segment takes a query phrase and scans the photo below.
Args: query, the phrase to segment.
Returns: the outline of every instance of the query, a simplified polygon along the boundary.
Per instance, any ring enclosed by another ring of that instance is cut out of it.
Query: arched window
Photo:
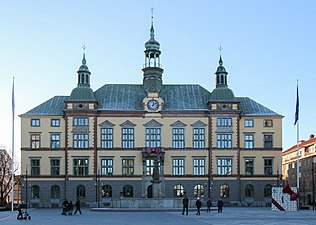
[[[57,185],[53,185],[51,188],[51,199],[59,199],[60,197],[60,187]]]
[[[35,185],[33,185],[31,189],[31,197],[34,198],[39,198],[40,190],[39,186]]]
[[[86,193],[85,188],[83,185],[78,185],[76,189],[76,197],[79,198],[85,198],[86,197]]]
[[[204,186],[200,184],[196,185],[194,187],[194,197],[204,197]]]
[[[173,189],[173,196],[176,197],[182,197],[184,193],[184,189],[182,185],[178,184],[179,185],[175,185]]]
[[[130,185],[125,185],[123,188],[123,196],[126,197],[133,197],[133,187]]]
[[[220,197],[223,198],[228,198],[229,196],[229,186],[226,184],[224,184],[220,186]]]
[[[264,188],[264,197],[271,197],[272,195],[272,185],[271,184],[267,184]]]
[[[252,184],[247,184],[245,188],[245,195],[246,197],[250,197],[253,198],[254,196],[254,188]]]
[[[102,197],[112,197],[112,187],[109,185],[103,185],[102,188]]]

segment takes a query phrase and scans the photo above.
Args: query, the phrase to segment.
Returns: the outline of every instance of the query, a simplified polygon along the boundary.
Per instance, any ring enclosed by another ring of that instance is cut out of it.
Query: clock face
[[[148,101],[147,105],[148,109],[154,111],[158,109],[159,105],[158,101],[154,100],[149,100],[151,101]]]

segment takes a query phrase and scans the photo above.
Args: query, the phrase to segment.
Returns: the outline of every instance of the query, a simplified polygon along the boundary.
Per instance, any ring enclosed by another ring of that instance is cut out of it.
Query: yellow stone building
[[[215,76],[216,86],[212,92],[196,84],[179,84],[171,85],[163,83],[163,70],[160,63],[161,54],[160,45],[155,39],[153,24],[150,30],[150,39],[145,44],[145,61],[143,69],[143,82],[139,84],[106,84],[94,91],[90,88],[91,74],[87,66],[85,54],[78,72],[78,85],[71,92],[70,96],[55,96],[20,116],[22,123],[22,171],[24,186],[21,197],[33,206],[59,206],[65,198],[73,200],[80,198],[81,202],[92,205],[97,202],[101,205],[109,205],[115,207],[153,207],[158,206],[177,207],[184,192],[192,199],[199,195],[203,199],[210,197],[214,202],[220,197],[228,204],[240,205],[244,204],[265,205],[271,201],[271,187],[278,181],[278,170],[281,166],[282,140],[282,116],[247,97],[235,97],[232,90],[228,88],[228,76],[221,57]],[[150,202],[160,202],[153,206]]]

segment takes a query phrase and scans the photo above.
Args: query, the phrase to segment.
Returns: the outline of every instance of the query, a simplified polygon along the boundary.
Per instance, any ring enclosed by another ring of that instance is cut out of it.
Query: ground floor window
[[[112,197],[112,186],[108,185],[103,185],[102,188],[102,197]]]
[[[272,185],[271,184],[267,184],[264,189],[264,197],[271,197],[272,195]]]
[[[53,185],[51,188],[51,199],[59,199],[60,197],[60,187],[57,185]]]
[[[220,197],[223,198],[228,198],[229,196],[229,186],[226,184],[224,184],[220,186]]]
[[[40,189],[38,185],[33,185],[31,189],[31,197],[34,198],[39,198],[40,196]]]
[[[86,193],[85,188],[83,185],[78,185],[76,189],[76,197],[79,198],[85,198],[86,197]]]
[[[123,188],[123,196],[126,197],[133,197],[133,187],[130,185],[125,185]]]
[[[182,185],[178,184],[179,185],[175,185],[173,189],[173,197],[182,197],[184,193],[184,189]]]
[[[254,188],[252,184],[247,184],[245,188],[245,195],[246,197],[250,197],[253,198],[254,196]]]
[[[204,186],[200,184],[196,185],[194,187],[194,197],[204,197]]]

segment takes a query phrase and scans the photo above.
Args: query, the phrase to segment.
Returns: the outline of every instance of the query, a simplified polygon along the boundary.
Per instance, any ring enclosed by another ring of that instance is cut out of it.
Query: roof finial
[[[219,64],[221,67],[223,63],[221,56],[221,53],[223,49],[221,46],[221,43],[219,49],[220,53],[220,57]]]
[[[85,46],[85,42],[84,40],[84,44],[82,48],[83,50],[83,55],[82,64],[86,65],[84,64],[86,64],[85,54],[86,44]]]
[[[153,6],[151,9],[151,25],[150,34],[151,38],[154,38],[154,34],[153,21]]]

